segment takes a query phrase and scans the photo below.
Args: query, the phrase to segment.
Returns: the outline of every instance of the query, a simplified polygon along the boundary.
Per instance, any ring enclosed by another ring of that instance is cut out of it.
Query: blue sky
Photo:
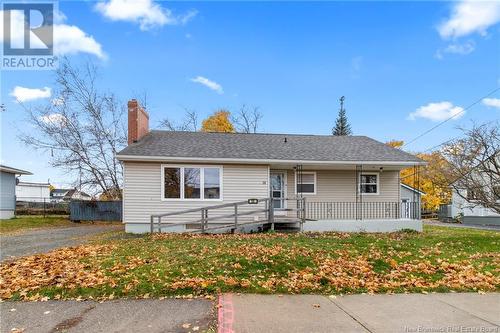
[[[453,114],[460,113],[457,117],[408,146],[411,151],[423,150],[458,135],[457,126],[470,126],[472,120],[481,123],[500,118],[500,92],[496,93],[463,113],[462,109],[500,86],[500,2],[494,2],[229,2],[154,2],[143,0],[128,5],[122,0],[101,2],[60,1],[61,16],[55,33],[61,42],[59,53],[68,55],[75,64],[90,58],[101,67],[100,86],[115,93],[124,102],[147,93],[152,127],[157,127],[162,118],[182,119],[184,107],[196,110],[202,118],[221,106],[235,111],[243,104],[259,106],[264,116],[261,128],[263,132],[329,134],[338,110],[338,97],[346,95],[346,108],[354,134],[369,136],[381,141],[393,139],[409,140]],[[32,171],[35,175],[25,179],[66,185],[74,179],[48,167],[49,154],[25,147],[17,138],[19,129],[25,128],[24,115],[18,99],[27,104],[46,103],[52,98],[53,73],[49,71],[2,71],[1,76],[1,100],[7,110],[1,113],[1,163]]]

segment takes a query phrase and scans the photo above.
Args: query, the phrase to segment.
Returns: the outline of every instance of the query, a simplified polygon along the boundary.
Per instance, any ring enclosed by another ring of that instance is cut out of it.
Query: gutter
[[[415,165],[423,166],[428,164],[424,161],[419,162],[417,161],[325,161],[303,160],[291,160],[269,159],[250,159],[228,158],[210,158],[188,157],[177,157],[155,156],[118,155],[115,157],[120,161],[134,161],[157,162],[210,162],[221,163],[246,164],[269,164],[276,163],[274,164],[284,163],[310,165],[350,165],[354,166],[359,164],[366,165],[372,165],[381,166],[385,165],[390,166],[417,166]]]

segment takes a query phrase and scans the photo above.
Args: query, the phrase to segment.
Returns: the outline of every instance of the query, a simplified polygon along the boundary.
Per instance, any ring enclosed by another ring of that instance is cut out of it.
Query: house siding
[[[45,184],[25,183],[21,182],[16,185],[15,191],[17,200],[21,201],[34,202],[42,202],[50,200],[50,184]]]
[[[305,194],[306,202],[356,202],[356,172],[353,170],[316,170],[316,194]],[[375,195],[362,195],[363,202],[400,202],[400,186],[399,171],[384,171],[379,173],[379,193]],[[295,170],[287,170],[287,188],[286,190],[288,198],[292,198],[296,196],[295,191]],[[296,209],[296,202],[290,199],[287,203],[287,208],[292,209]],[[293,216],[296,212],[291,212],[287,215]],[[310,172],[315,170],[306,170]]]
[[[123,217],[126,224],[150,224],[150,215],[168,213],[178,211],[246,200],[250,198],[263,198],[268,197],[268,184],[269,168],[265,165],[230,165],[212,164],[216,166],[221,166],[223,179],[222,188],[223,200],[217,201],[162,201],[161,184],[161,163],[133,162],[124,162],[124,171]],[[199,212],[180,216],[166,217],[165,221],[173,222],[191,221],[200,218]],[[224,209],[220,209],[209,212],[209,217],[225,214],[229,214],[235,210],[231,207]],[[263,204],[257,205],[246,205],[240,207],[240,212],[264,208]],[[239,221],[254,219],[254,215],[242,217]],[[176,163],[177,166],[183,163]],[[260,217],[264,216],[263,212]],[[187,165],[195,165],[190,163]]]
[[[415,201],[420,202],[420,200],[421,194],[417,192],[411,190],[405,187],[401,186],[401,199],[406,199],[410,201],[411,202]]]
[[[456,218],[458,215],[463,214],[463,216],[487,217],[492,216],[500,217],[500,214],[497,213],[492,209],[484,207],[476,203],[467,201],[462,196],[467,196],[467,190],[460,190],[461,196],[456,192],[458,191],[454,190],[452,192],[452,217]]]
[[[318,170],[316,173],[316,195],[305,194],[306,200],[313,202],[356,202],[356,175],[355,171],[349,170]],[[379,194],[375,195],[363,195],[363,202],[400,202],[399,171],[385,171],[379,173]],[[295,191],[295,170],[288,170],[287,175],[287,196],[292,197],[296,196]]]
[[[10,218],[14,216],[15,206],[15,189],[16,179],[15,174],[3,172],[0,172],[0,218],[5,219]]]
[[[265,198],[269,196],[269,177],[270,167],[266,165],[206,164],[199,164],[205,166],[211,165],[222,167],[222,188],[223,200],[217,201],[171,201],[163,201],[161,190],[161,171],[162,163],[156,162],[124,162],[123,222],[127,224],[127,231],[136,232],[148,232],[151,214],[164,214],[178,211],[246,200],[250,198]],[[316,170],[316,195],[305,195],[307,202],[356,202],[356,179],[354,170]],[[379,195],[363,195],[363,202],[400,202],[401,196],[399,177],[399,171],[379,171]],[[176,216],[166,217],[162,221],[172,223],[194,221],[200,219],[200,212]],[[287,176],[286,183],[286,191],[288,199],[295,197],[295,170],[285,170]],[[233,207],[209,211],[209,218],[234,213]],[[244,222],[265,218],[265,213],[257,213],[244,216],[240,216],[238,222]],[[264,204],[257,205],[244,205],[239,207],[239,212],[264,208]],[[208,223],[220,222],[231,223],[232,218],[222,218]],[[296,202],[290,199],[287,203],[287,208],[292,209],[296,208]],[[289,211],[288,216],[295,216],[297,212]],[[129,227],[129,225],[139,226],[135,229]],[[184,165],[182,162],[174,165]],[[196,165],[189,163],[185,165]]]

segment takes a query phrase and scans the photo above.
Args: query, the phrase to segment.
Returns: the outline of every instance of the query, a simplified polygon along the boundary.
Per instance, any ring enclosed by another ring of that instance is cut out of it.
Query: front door
[[[286,176],[284,172],[278,172],[272,171],[270,174],[270,195],[273,199],[273,203],[276,215],[281,215],[286,214],[285,210],[286,206],[285,193],[285,178]]]

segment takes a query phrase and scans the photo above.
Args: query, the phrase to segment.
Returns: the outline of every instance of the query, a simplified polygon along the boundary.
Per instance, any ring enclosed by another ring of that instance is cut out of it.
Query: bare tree
[[[169,131],[199,131],[198,122],[198,116],[196,111],[184,107],[185,116],[181,123],[177,123],[173,121],[168,118],[163,119],[160,123],[160,127],[164,128]]]
[[[478,125],[474,124],[472,128],[468,130],[462,129],[464,133],[464,137],[453,141],[447,144],[443,149],[443,153],[449,163],[450,167],[449,173],[452,181],[451,186],[459,196],[468,201],[471,205],[475,206],[479,205],[493,210],[500,213],[500,131],[498,121],[491,124]]]
[[[251,108],[243,104],[236,116],[231,116],[230,121],[236,128],[236,132],[243,133],[258,133],[260,122],[263,116],[258,107],[253,107]],[[197,112],[191,109],[184,108],[185,115],[181,122],[176,122],[168,118],[162,120],[159,125],[160,127],[170,131],[196,131],[200,130]]]
[[[260,122],[263,117],[262,113],[259,111],[259,107],[253,107],[251,108],[244,104],[243,104],[236,116],[232,117],[232,121],[236,128],[237,132],[242,133],[256,133],[259,129]]]
[[[117,197],[122,197],[120,189],[122,184],[122,167],[115,157],[116,153],[126,146],[127,140],[125,118],[125,110],[117,100],[113,94],[102,92],[98,90],[97,82],[98,70],[90,61],[81,67],[74,67],[67,59],[63,59],[56,73],[55,88],[55,98],[46,104],[33,107],[23,105],[27,113],[29,132],[20,133],[20,139],[28,145],[36,149],[42,149],[51,153],[50,163],[53,167],[60,168],[80,179],[74,183],[79,183],[89,191],[107,193],[115,193]]]

